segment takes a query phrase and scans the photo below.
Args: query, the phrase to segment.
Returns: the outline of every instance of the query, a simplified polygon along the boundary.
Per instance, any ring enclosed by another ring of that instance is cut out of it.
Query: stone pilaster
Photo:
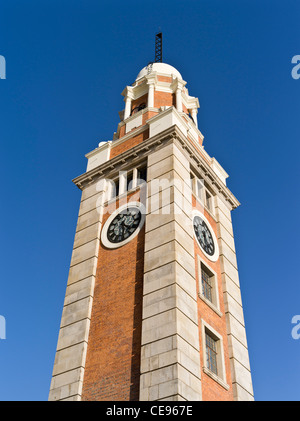
[[[243,311],[238,272],[230,210],[221,199],[216,196],[215,200],[219,246],[220,250],[220,256],[223,292],[226,319],[231,370],[234,398],[236,400],[246,401],[254,399],[246,335]]]
[[[145,242],[142,334],[140,400],[201,400],[201,382],[199,348],[199,337],[193,239],[192,232],[192,214],[191,193],[188,181],[190,177],[188,160],[173,142],[148,155],[148,172],[147,176],[148,190]],[[159,181],[160,188],[156,187]]]
[[[74,243],[63,310],[50,389],[49,400],[81,400],[81,396],[87,348],[95,280],[99,245],[105,182],[101,180],[83,188]]]

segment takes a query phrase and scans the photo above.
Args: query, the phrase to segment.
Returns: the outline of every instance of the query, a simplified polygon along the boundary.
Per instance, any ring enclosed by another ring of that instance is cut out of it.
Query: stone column
[[[49,395],[49,400],[81,400],[81,396],[87,348],[95,280],[99,246],[105,185],[105,180],[100,180],[83,189],[69,273],[62,316]]]
[[[191,215],[192,211],[189,166],[187,159],[172,140],[170,144],[150,154],[148,158],[148,171],[147,175],[148,191],[147,212],[145,226],[145,241],[142,334],[140,396],[140,400],[152,401],[157,400],[201,400],[201,380],[199,342],[193,235]],[[158,191],[152,180],[159,181],[162,191]],[[185,194],[182,193],[185,184]]]
[[[194,107],[191,111],[191,115],[196,126],[198,128],[197,116],[198,110],[195,108]]]
[[[146,77],[148,88],[148,92],[147,107],[153,108],[154,106],[154,98],[155,86],[157,82],[156,74],[147,74]]]
[[[172,84],[171,86],[175,93],[176,97],[176,108],[179,113],[183,112],[182,101],[182,92],[184,85],[185,87],[186,82],[182,81],[184,80],[175,79]]]
[[[181,97],[182,88],[178,87],[176,90],[176,108],[178,112],[182,112],[183,108],[182,110],[182,95]]]
[[[130,118],[131,110],[131,105],[132,101],[131,97],[127,95],[126,97],[125,106],[124,116],[124,120],[128,118],[129,116]]]
[[[154,105],[154,84],[149,84],[148,95],[148,101],[147,105],[148,107],[152,107],[153,109]]]

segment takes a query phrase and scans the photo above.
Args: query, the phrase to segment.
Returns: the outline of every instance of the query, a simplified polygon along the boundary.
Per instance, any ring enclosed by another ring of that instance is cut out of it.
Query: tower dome
[[[153,73],[151,72],[156,72],[169,75],[173,75],[178,78],[182,80],[182,77],[178,70],[172,66],[168,64],[159,62],[154,62],[156,63],[151,63],[144,67],[139,73],[136,78],[136,80],[137,80],[143,77],[148,74]]]

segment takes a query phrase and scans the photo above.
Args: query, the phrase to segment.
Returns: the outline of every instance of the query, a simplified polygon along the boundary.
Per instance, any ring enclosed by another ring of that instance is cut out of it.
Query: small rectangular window
[[[204,373],[209,376],[221,385],[227,390],[230,388],[226,381],[226,375],[224,353],[223,340],[222,336],[214,328],[209,325],[201,318],[202,332],[202,345],[204,364],[203,369]]]
[[[118,179],[114,181],[113,184],[112,194],[112,198],[115,197],[119,196],[119,179]]]
[[[196,194],[198,198],[203,205],[204,202],[204,190],[205,192],[204,184],[203,180],[197,179],[197,183]]]
[[[195,186],[194,188],[195,182],[195,177],[191,172],[190,175],[190,187],[192,190],[193,193],[195,190]]]
[[[202,292],[205,298],[206,298],[211,302],[213,302],[213,283],[212,276],[210,276],[206,270],[205,271],[203,265],[201,265],[201,278],[202,288]]]
[[[142,183],[147,181],[147,167],[145,166],[141,168],[138,168],[137,173],[137,185],[143,184]]]
[[[221,315],[219,307],[219,302],[218,283],[217,274],[201,259],[198,254],[198,271],[199,293],[199,297],[206,302],[206,304],[210,306],[217,314]]]
[[[119,195],[119,180],[118,178],[114,180],[107,180],[106,191],[106,199],[107,201],[111,200],[115,198]]]
[[[217,356],[217,340],[215,339],[206,331],[205,334],[206,358],[207,368],[215,374],[218,375]]]
[[[204,179],[198,178],[192,173],[190,173],[190,185],[192,189],[192,191],[197,198],[199,202],[209,210],[213,215],[214,213],[214,199],[212,193],[208,190],[204,181]]]
[[[206,189],[205,196],[205,202],[207,209],[211,212],[213,211],[212,200],[212,196]]]
[[[133,173],[132,171],[129,173],[127,173],[127,191],[131,190],[133,187]]]
[[[147,181],[147,168],[148,167],[144,166],[140,168],[135,168],[131,170],[127,171],[123,171],[119,172],[119,177],[114,180],[108,180],[107,187],[107,200],[110,200],[119,196],[135,188],[143,183]]]

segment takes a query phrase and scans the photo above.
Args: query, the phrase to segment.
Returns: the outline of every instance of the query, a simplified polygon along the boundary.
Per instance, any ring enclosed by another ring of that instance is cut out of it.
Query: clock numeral
[[[215,250],[213,239],[210,231],[206,224],[199,216],[195,216],[194,219],[193,224],[196,237],[201,247],[207,254],[211,256],[214,254]]]
[[[110,242],[115,243],[121,242],[131,236],[135,232],[139,225],[141,220],[141,214],[139,210],[132,208],[127,208],[127,209],[119,213],[113,220],[108,228],[107,233],[107,237]]]

